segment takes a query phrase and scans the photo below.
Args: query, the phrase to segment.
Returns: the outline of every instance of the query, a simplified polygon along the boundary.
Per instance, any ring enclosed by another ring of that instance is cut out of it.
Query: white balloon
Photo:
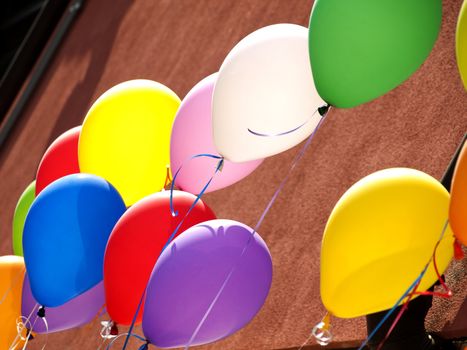
[[[321,117],[317,111],[318,108],[327,104],[319,96],[314,83],[308,53],[308,28],[293,24],[277,24],[262,28],[250,34],[239,42],[230,52],[221,66],[213,95],[213,134],[215,146],[220,154],[230,161],[241,162],[258,159],[277,154],[295,146],[311,134],[316,127]]]

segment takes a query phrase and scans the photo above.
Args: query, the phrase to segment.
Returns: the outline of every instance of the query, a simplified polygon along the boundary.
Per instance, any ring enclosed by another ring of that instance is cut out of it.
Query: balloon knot
[[[117,336],[119,334],[119,330],[117,324],[115,323],[113,323],[110,329],[110,335],[113,336]]]
[[[330,107],[330,105],[328,104],[324,105],[326,106],[322,106],[318,108],[318,112],[322,117],[325,116],[328,111]]]
[[[45,316],[45,307],[41,306],[43,307],[40,307],[37,313],[37,316],[41,318],[44,318]]]
[[[148,350],[149,346],[149,341],[145,341],[147,342],[141,346],[138,350]]]
[[[224,159],[225,161],[224,157],[222,157],[219,162],[217,169],[217,171],[223,172],[222,171],[225,163]]]

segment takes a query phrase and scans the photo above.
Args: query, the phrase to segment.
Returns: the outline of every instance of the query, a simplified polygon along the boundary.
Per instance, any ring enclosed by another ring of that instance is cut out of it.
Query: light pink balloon
[[[177,113],[173,126],[171,138],[171,168],[173,176],[181,166],[183,166],[175,180],[175,185],[185,191],[195,194],[199,193],[209,180],[216,169],[217,159],[204,157],[191,159],[194,155],[203,154],[209,154],[218,155],[214,145],[212,133],[212,96],[218,73],[215,73],[205,78],[195,85],[183,100]],[[216,174],[206,192],[211,192],[228,186],[237,182],[247,176],[260,165],[263,159],[240,163],[235,163],[225,160],[222,170]]]

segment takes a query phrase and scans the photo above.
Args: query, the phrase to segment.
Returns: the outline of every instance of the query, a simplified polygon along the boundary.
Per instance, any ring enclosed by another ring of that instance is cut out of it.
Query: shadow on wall
[[[110,3],[106,1],[87,0],[83,9],[83,12],[80,17],[81,21],[75,24],[80,28],[69,36],[67,40],[71,41],[63,55],[64,59],[71,59],[76,56],[80,56],[85,57],[84,54],[90,53],[91,58],[87,66],[86,72],[75,71],[70,72],[70,76],[77,75],[84,75],[83,79],[75,78],[76,84],[67,100],[59,113],[59,117],[50,133],[49,145],[53,142],[58,135],[74,126],[80,125],[93,101],[93,97],[109,59],[115,39],[121,23],[127,11],[132,4],[131,0],[117,0]],[[89,12],[94,12],[90,16]]]

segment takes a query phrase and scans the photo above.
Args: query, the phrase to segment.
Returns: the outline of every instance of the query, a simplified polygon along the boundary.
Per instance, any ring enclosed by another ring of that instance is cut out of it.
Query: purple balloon
[[[181,189],[191,193],[198,194],[212,176],[218,160],[206,157],[189,159],[198,154],[209,154],[218,155],[213,141],[212,122],[212,98],[214,87],[218,74],[216,73],[205,78],[195,85],[183,100],[177,112],[172,131],[170,144],[171,148],[170,154],[172,174],[182,166],[183,168],[175,179],[175,184]],[[251,173],[262,163],[263,159],[240,163],[235,163],[225,160],[222,171],[217,173],[206,192],[214,191],[236,183]]]
[[[95,286],[84,293],[64,304],[58,307],[47,307],[45,316],[48,324],[48,331],[50,333],[62,331],[83,325],[90,322],[94,319],[105,303],[105,295],[102,281]],[[32,309],[38,304],[32,294],[27,273],[23,282],[22,301],[22,316],[27,317],[30,315]],[[44,322],[38,319],[34,324],[33,331],[40,334],[47,332]]]
[[[161,348],[172,348],[186,346],[195,330],[232,269],[234,270],[223,291],[191,344],[200,345],[216,341],[232,334],[243,327],[252,320],[264,304],[270,288],[272,279],[272,260],[268,249],[262,238],[249,227],[239,222],[228,220],[212,220],[191,227],[174,240],[160,256],[152,273],[148,286],[143,319],[143,329],[145,337],[153,344]]]

